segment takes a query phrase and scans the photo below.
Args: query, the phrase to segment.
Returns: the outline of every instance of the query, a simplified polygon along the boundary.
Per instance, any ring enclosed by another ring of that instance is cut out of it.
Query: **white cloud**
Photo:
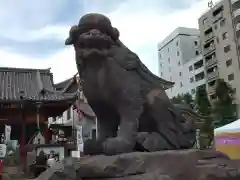
[[[49,57],[45,59],[37,59],[27,58],[22,56],[18,54],[13,54],[7,53],[3,51],[0,51],[0,66],[3,67],[8,67],[29,68],[37,68],[42,69],[47,68],[51,68],[51,70],[54,74],[54,80],[55,82],[59,82],[68,78],[74,75],[77,71],[74,59],[74,52],[73,48],[69,46],[70,47],[65,47],[67,48],[62,51],[60,51],[52,56]]]
[[[143,7],[134,8],[134,4],[138,4],[139,0],[128,0],[119,7],[113,12],[106,14],[112,21],[113,25],[119,29],[122,41],[134,51],[138,53],[143,62],[156,74],[158,70],[157,65],[157,43],[179,26],[198,28],[198,19],[202,13],[207,9],[207,0],[203,0],[193,4],[190,8],[167,15],[163,15],[164,7],[153,7],[152,9]],[[43,59],[26,58],[18,54],[13,54],[7,53],[4,49],[0,50],[0,66],[35,68],[45,68],[52,67],[52,71],[54,74],[54,78],[57,82],[65,79],[75,74],[77,70],[75,64],[73,48],[67,47],[62,51],[57,53],[50,57]],[[64,45],[64,39],[68,34],[69,27],[62,27],[48,26],[37,33],[41,33],[37,35],[32,34],[31,38],[43,38],[50,35],[62,39]]]

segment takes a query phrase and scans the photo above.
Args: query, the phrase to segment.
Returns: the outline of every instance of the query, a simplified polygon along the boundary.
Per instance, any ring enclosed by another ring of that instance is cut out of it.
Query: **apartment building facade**
[[[199,18],[199,24],[200,36],[201,38],[204,63],[206,64],[205,68],[205,72],[207,77],[207,81],[206,86],[209,97],[212,102],[217,98],[215,94],[216,82],[217,79],[223,79],[231,85],[235,92],[234,97],[234,102],[237,106],[238,115],[240,115],[240,108],[239,104],[240,96],[240,81],[236,79],[240,76],[239,48],[240,26],[240,1],[234,0],[222,0],[216,4],[205,13]]]
[[[158,45],[158,53],[159,71],[159,75],[163,78],[175,82],[174,86],[166,91],[169,97],[171,98],[180,94],[186,93],[190,93],[194,96],[197,87],[205,84],[205,80],[204,63],[202,56],[200,38],[200,34],[198,30],[191,28],[180,27],[175,30],[161,42]]]

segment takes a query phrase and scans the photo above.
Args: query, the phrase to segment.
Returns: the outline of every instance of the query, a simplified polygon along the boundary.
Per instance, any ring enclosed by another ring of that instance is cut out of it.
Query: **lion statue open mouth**
[[[76,50],[77,49],[81,52],[83,57],[87,58],[88,56],[93,54],[98,55],[108,56],[108,51],[111,47],[112,46],[116,44],[116,40],[118,39],[119,35],[119,33],[117,29],[112,27],[110,20],[107,17],[103,16],[95,16],[95,14],[89,14],[84,16],[80,19],[79,24],[74,26],[70,29],[69,36],[65,43],[67,45],[74,45]]]
[[[67,45],[74,45],[76,62],[82,84],[83,92],[87,99],[89,104],[97,116],[99,128],[99,138],[96,142],[90,141],[84,143],[84,153],[89,154],[99,154],[103,153],[109,155],[130,152],[136,150],[152,151],[176,149],[184,149],[193,147],[195,139],[195,128],[194,124],[188,123],[168,98],[164,90],[172,87],[174,83],[165,80],[153,74],[149,70],[141,61],[137,55],[126,47],[119,39],[119,33],[117,29],[112,26],[110,21],[106,16],[99,14],[87,14],[81,18],[78,25],[74,26],[70,29],[69,36],[65,43]]]

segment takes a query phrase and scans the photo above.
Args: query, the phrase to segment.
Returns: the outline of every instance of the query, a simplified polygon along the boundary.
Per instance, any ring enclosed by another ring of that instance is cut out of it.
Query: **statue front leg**
[[[135,103],[129,106],[125,104],[124,106],[120,106],[118,110],[118,111],[120,115],[120,122],[119,129],[117,135],[117,137],[113,138],[109,138],[104,141],[103,144],[103,150],[105,154],[110,155],[132,152],[136,143],[136,137],[138,132],[139,122],[139,118],[142,113],[143,110],[142,103],[133,102]]]
[[[97,116],[98,120],[98,131],[99,135],[97,140],[92,140],[94,139],[89,140],[84,143],[84,154],[94,155],[103,154],[104,154],[102,146],[102,144],[107,138],[116,137],[117,133],[118,121],[116,121],[116,118],[112,114],[103,112],[99,111],[101,112],[96,111]]]

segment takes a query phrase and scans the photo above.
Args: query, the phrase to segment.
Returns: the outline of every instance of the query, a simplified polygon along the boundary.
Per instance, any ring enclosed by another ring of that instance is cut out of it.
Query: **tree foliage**
[[[180,104],[184,103],[189,105],[189,106],[193,108],[194,104],[194,101],[192,95],[190,93],[186,93],[184,94],[179,94],[176,96],[175,96],[171,99],[174,104]]]
[[[213,109],[212,113],[215,120],[214,124],[217,127],[225,125],[237,119],[236,114],[236,106],[233,102],[233,98],[234,92],[230,85],[225,82],[225,81],[221,79],[217,81],[216,92],[217,99],[214,101],[213,105]]]
[[[205,117],[205,120],[200,130],[200,144],[201,148],[205,148],[211,144],[214,136],[213,132],[215,128],[225,125],[237,119],[236,112],[236,106],[233,102],[234,91],[228,83],[221,79],[217,81],[215,92],[216,96],[216,100],[210,102],[208,96],[205,86],[198,87],[196,91],[196,95],[194,100],[190,93],[183,94],[179,94],[172,98],[173,103],[178,104],[185,103],[190,105],[199,114]]]
[[[202,87],[198,87],[196,91],[195,103],[197,112],[202,115],[207,116],[209,116],[211,112],[211,105],[209,101],[205,86],[200,86]]]
[[[210,115],[211,113],[211,105],[209,101],[205,86],[200,86],[202,87],[198,87],[196,92],[195,103],[196,111],[201,115],[206,117],[200,130],[200,146],[201,148],[205,148],[210,145],[213,139],[213,132],[214,128],[213,124],[213,120]]]

